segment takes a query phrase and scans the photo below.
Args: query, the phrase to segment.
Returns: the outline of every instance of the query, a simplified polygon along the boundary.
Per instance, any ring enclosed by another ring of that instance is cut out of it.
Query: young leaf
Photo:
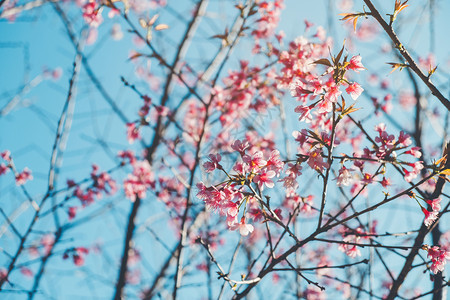
[[[154,29],[155,31],[159,31],[168,29],[170,27],[166,24],[160,24],[154,27]]]
[[[323,59],[320,59],[316,61],[315,61],[311,64],[318,64],[325,65],[329,67],[333,66],[332,65],[331,63],[328,59],[324,58],[321,58]]]
[[[146,21],[142,18],[140,18],[139,21],[140,26],[145,29],[148,28],[148,25]]]
[[[450,176],[450,169],[447,169],[440,172],[441,175],[445,175]]]
[[[338,54],[335,60],[335,63],[338,63],[339,62],[344,50],[345,46],[345,39],[343,45],[343,46],[339,53]]]

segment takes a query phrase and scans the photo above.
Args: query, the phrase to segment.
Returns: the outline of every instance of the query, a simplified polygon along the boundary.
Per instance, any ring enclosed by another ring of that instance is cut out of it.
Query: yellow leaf
[[[407,0],[405,2],[401,3],[401,0],[396,0],[395,4],[394,13],[392,16],[392,20],[393,22],[396,18],[399,12],[403,10],[404,9],[410,5],[405,4],[409,1]]]
[[[393,69],[390,73],[392,73],[396,70],[399,69],[400,71],[404,68],[409,66],[408,64],[398,63],[386,63],[390,65],[391,65]]]
[[[437,161],[436,160],[435,165],[440,167],[443,162],[445,162],[446,158],[447,155],[445,155]]]
[[[441,175],[446,175],[450,176],[450,169],[447,169],[440,172]]]

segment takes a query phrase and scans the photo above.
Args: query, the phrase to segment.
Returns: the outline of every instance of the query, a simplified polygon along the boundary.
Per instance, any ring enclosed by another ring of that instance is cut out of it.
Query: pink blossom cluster
[[[81,202],[84,207],[91,204],[96,200],[94,198],[101,199],[103,193],[110,195],[114,194],[117,190],[117,185],[114,179],[106,172],[101,172],[98,175],[99,169],[98,165],[92,164],[92,170],[90,176],[93,184],[84,190],[72,180],[68,180],[67,183],[69,187],[75,187],[74,196],[78,198]],[[76,208],[71,207],[69,210],[69,218],[75,218]]]
[[[278,25],[281,12],[284,7],[283,0],[275,0],[272,2],[266,1],[262,1],[257,3],[258,11],[260,18],[256,21],[258,25],[256,29],[252,31],[252,36],[254,36],[257,42],[260,39],[266,39],[274,36],[275,31]]]
[[[336,71],[329,61],[325,64],[329,66],[325,74],[319,74],[314,61],[323,61],[323,46],[313,46],[304,38],[299,38],[294,43],[294,48],[290,45],[289,51],[283,51],[280,55],[280,62],[285,66],[282,70],[283,76],[279,78],[281,85],[288,85],[292,95],[301,104],[294,110],[300,114],[299,121],[311,122],[314,119],[311,113],[313,108],[317,108],[316,115],[325,114],[325,115],[333,110],[333,106],[337,104],[342,94],[340,87],[342,85],[347,85],[345,90],[354,101],[360,96],[364,89],[357,82],[350,82],[344,77],[338,80],[334,75]],[[346,71],[351,70],[357,72],[365,69],[361,62],[361,56],[353,56],[350,61],[345,63],[344,67]],[[314,102],[308,105],[308,100]],[[319,52],[313,52],[318,48]]]
[[[141,138],[139,130],[139,127],[136,126],[136,123],[132,122],[134,123],[128,123],[126,124],[127,134],[127,139],[130,144],[133,144],[135,140],[140,140]]]
[[[183,131],[183,137],[186,141],[188,143],[195,145],[197,144],[203,131],[202,124],[205,117],[206,110],[204,106],[198,103],[198,101],[192,100],[187,100],[187,110],[184,115],[183,124],[184,133]],[[206,138],[210,135],[207,131]]]
[[[324,144],[330,145],[330,138],[328,134],[323,131],[320,136],[312,136],[308,130],[304,129],[300,131],[294,131],[292,134],[299,146],[298,149],[299,153],[305,158],[308,165],[314,170],[321,172],[329,166],[328,162],[325,161],[325,156],[323,152]]]
[[[84,5],[82,9],[83,13],[83,17],[86,23],[93,27],[97,27],[103,22],[103,18],[101,14],[101,8],[100,8],[98,3],[94,0],[90,0],[89,2]]]
[[[249,110],[261,113],[265,112],[269,107],[279,103],[279,100],[275,90],[276,85],[274,81],[275,74],[273,70],[269,70],[265,76],[262,75],[261,68],[257,67],[250,67],[248,61],[240,61],[240,70],[230,71],[229,75],[222,80],[226,87],[225,89],[217,85],[211,92],[213,96],[211,110],[220,112],[220,120],[222,127],[236,128],[239,123],[235,121],[248,116]]]
[[[70,257],[72,257],[73,262],[76,266],[80,266],[84,265],[85,261],[85,256],[89,253],[89,249],[88,249],[84,247],[77,247],[75,248],[71,248],[66,250],[63,255],[63,259],[65,260],[69,258]]]
[[[23,185],[28,181],[33,179],[32,173],[30,169],[26,167],[21,171],[23,172],[18,172],[17,173],[12,160],[10,150],[6,150],[1,153],[0,152],[0,157],[7,163],[0,163],[0,176],[7,173],[11,168],[14,172],[16,172],[15,178],[16,185],[19,186]]]
[[[279,175],[284,167],[284,162],[280,160],[280,155],[278,151],[274,150],[265,155],[262,151],[249,152],[251,147],[248,141],[237,140],[231,145],[232,149],[240,155],[241,160],[236,162],[232,168],[235,174],[227,174],[220,163],[221,159],[221,154],[211,154],[208,161],[204,163],[203,167],[210,172],[217,169],[223,171],[229,179],[225,182],[214,186],[207,187],[202,183],[197,184],[198,191],[197,196],[204,201],[210,209],[219,210],[219,214],[227,216],[227,223],[230,230],[239,230],[242,235],[247,235],[253,231],[253,226],[245,221],[251,217],[255,219],[261,218],[260,211],[258,206],[253,183],[257,185],[259,192],[266,188],[273,188],[275,184],[272,178]],[[247,213],[243,213],[241,219],[237,218],[242,205]],[[247,203],[249,203],[249,207],[247,211]]]
[[[338,249],[343,252],[348,256],[352,258],[358,257],[362,255],[360,251],[355,244],[359,244],[361,239],[369,239],[369,234],[376,234],[376,230],[375,228],[377,223],[375,220],[372,224],[370,232],[366,233],[361,227],[356,228],[356,230],[351,230],[346,228],[340,232],[342,232],[343,243],[339,245]]]
[[[53,248],[55,241],[54,235],[52,234],[45,234],[37,241],[33,242],[33,243],[28,249],[29,254],[33,257],[37,257],[41,255],[40,250],[41,248],[43,251],[44,255],[48,255]]]
[[[157,180],[158,186],[155,192],[159,200],[163,202],[171,211],[177,212],[178,215],[181,216],[185,208],[186,199],[184,194],[185,190],[185,186],[176,178],[160,175]]]
[[[354,182],[354,189],[357,190],[357,186],[360,186],[361,183],[365,184],[369,184],[376,182],[371,174],[364,170],[367,163],[378,163],[379,160],[396,161],[400,162],[403,166],[404,177],[405,181],[410,182],[417,177],[423,168],[423,163],[420,161],[413,162],[399,161],[400,157],[412,157],[417,158],[421,157],[421,152],[419,147],[412,147],[408,149],[412,142],[410,136],[402,131],[401,131],[396,139],[395,134],[389,134],[386,129],[386,125],[382,123],[374,127],[378,134],[374,140],[377,144],[372,150],[366,147],[362,152],[357,152],[353,154],[356,157],[360,157],[364,159],[353,161],[354,165],[361,173],[362,177],[361,181]],[[385,187],[391,184],[391,180],[383,176],[383,179],[379,182]],[[347,170],[341,169],[340,174],[342,180],[344,177],[344,173],[350,180],[350,175]],[[398,152],[401,150],[407,150],[403,152]],[[407,167],[413,168],[409,171]]]
[[[137,160],[132,163],[133,171],[127,178],[123,183],[125,194],[127,198],[134,202],[138,196],[141,199],[145,198],[147,189],[151,188],[154,189],[156,184],[155,179],[154,173],[150,165],[147,160]]]
[[[94,203],[96,198],[100,200],[103,196],[103,192],[107,195],[114,195],[117,191],[117,185],[115,181],[108,172],[99,172],[99,167],[93,163],[91,172],[90,177],[92,181],[91,185],[84,189],[72,179],[67,179],[67,184],[68,188],[74,188],[73,195],[81,201],[82,207],[85,207]],[[71,220],[75,218],[80,207],[74,206],[70,206],[67,211],[69,220]]]
[[[430,258],[432,262],[430,269],[435,275],[439,272],[443,272],[447,260],[450,260],[450,251],[447,251],[437,246],[433,246],[433,247],[428,248],[428,258]]]

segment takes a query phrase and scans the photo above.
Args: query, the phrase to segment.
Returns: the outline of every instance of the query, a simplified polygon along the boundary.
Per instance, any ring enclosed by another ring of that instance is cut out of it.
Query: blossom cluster
[[[75,248],[71,248],[66,250],[63,254],[63,258],[64,260],[70,258],[68,257],[72,257],[73,263],[77,266],[82,266],[85,262],[85,256],[89,253],[89,249],[88,249],[84,247],[79,247]]]
[[[344,228],[341,230],[343,241],[344,242],[339,245],[338,249],[343,252],[349,257],[354,258],[362,255],[356,244],[360,243],[360,240],[363,239],[368,240],[371,235],[376,234],[376,227],[377,223],[375,220],[370,228],[370,232],[365,232],[361,226],[355,229]]]
[[[112,195],[116,193],[118,188],[115,180],[111,176],[108,172],[104,171],[99,173],[99,167],[93,163],[91,172],[90,177],[92,181],[92,184],[86,188],[83,188],[72,179],[67,180],[67,185],[69,189],[74,188],[73,192],[73,196],[80,200],[83,208],[95,202],[95,199],[101,199],[103,196],[103,194]],[[70,206],[68,209],[68,215],[69,221],[76,217],[77,211],[80,208],[76,206]]]
[[[146,193],[147,189],[151,188],[155,189],[155,177],[151,167],[147,160],[134,160],[131,164],[133,168],[133,173],[129,174],[123,185],[126,197],[134,202],[137,197],[141,199],[146,197]]]
[[[437,246],[429,247],[425,245],[424,248],[427,249],[428,254],[428,258],[431,259],[432,264],[430,268],[431,271],[435,274],[436,274],[443,271],[447,260],[450,260],[450,251],[447,251]]]
[[[28,181],[33,179],[32,173],[30,169],[26,166],[21,172],[17,172],[14,165],[12,160],[10,150],[6,150],[1,153],[0,154],[1,159],[2,159],[7,163],[0,163],[0,176],[7,173],[11,168],[15,173],[15,181],[17,186],[19,186],[23,185]]]
[[[67,180],[67,185],[70,187],[75,187],[74,194],[81,202],[83,206],[91,205],[95,200],[95,198],[100,199],[102,198],[102,194],[105,193],[108,195],[113,195],[117,190],[117,185],[114,179],[106,172],[100,172],[98,175],[99,167],[93,163],[92,168],[90,175],[93,184],[84,190],[72,180]]]
[[[211,172],[215,170],[222,170],[226,175],[228,180],[220,184],[209,187],[207,187],[202,183],[197,183],[198,192],[197,196],[204,201],[207,206],[212,209],[219,210],[220,215],[226,215],[227,219],[227,224],[230,230],[239,230],[242,235],[247,235],[253,231],[253,226],[245,221],[250,217],[256,220],[262,217],[258,203],[261,199],[256,189],[260,192],[266,188],[273,188],[275,184],[273,180],[274,176],[278,176],[284,167],[284,162],[280,159],[280,155],[278,151],[274,150],[269,153],[265,154],[261,151],[249,152],[250,144],[246,141],[235,140],[231,148],[240,155],[241,160],[237,161],[232,168],[235,173],[228,174],[221,164],[221,154],[213,154],[209,155],[209,161],[204,162],[203,166],[207,172]],[[243,211],[242,216],[239,221],[238,215],[241,209]]]

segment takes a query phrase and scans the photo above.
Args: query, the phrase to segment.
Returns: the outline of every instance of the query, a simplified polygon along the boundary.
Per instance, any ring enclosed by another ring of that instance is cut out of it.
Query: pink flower
[[[170,113],[170,109],[164,106],[155,106],[156,111],[158,116],[160,117],[164,117],[169,115]]]
[[[335,103],[337,102],[339,97],[342,93],[339,89],[339,87],[334,85],[330,87],[326,93],[324,99]]]
[[[422,155],[421,150],[420,152],[421,148],[419,147],[412,147],[411,149],[405,152],[405,154],[408,154],[413,156],[417,158],[420,158]]]
[[[346,186],[350,185],[353,181],[353,176],[350,171],[352,171],[343,166],[342,167],[339,171],[339,174],[337,178],[336,178],[338,187],[343,185]]]
[[[270,156],[268,160],[267,161],[267,168],[268,168],[275,171],[278,177],[283,168],[284,168],[284,163],[280,158],[280,154],[278,150],[273,150],[270,154]]]
[[[325,29],[322,26],[318,26],[317,29],[317,31],[315,35],[313,36],[316,37],[320,40],[323,41],[326,39],[326,33]]]
[[[338,249],[343,252],[345,252],[348,257],[354,258],[358,256],[362,256],[360,251],[357,247],[356,245],[346,244],[349,243],[356,243],[360,240],[360,236],[353,235],[349,234],[351,235],[346,235],[343,239],[343,243],[339,245]]]
[[[84,19],[90,26],[97,27],[102,23],[103,19],[98,7],[97,3],[92,1],[87,3],[83,6],[83,17]]]
[[[53,248],[55,241],[55,239],[53,235],[51,234],[46,234],[44,235],[43,235],[40,241],[40,243],[44,250],[46,254],[49,254],[50,252]]]
[[[6,280],[8,272],[5,268],[1,267],[0,270],[0,281]]]
[[[363,182],[365,184],[371,184],[373,181],[373,176],[369,173],[364,173],[363,175],[363,179],[362,177],[361,182]]]
[[[391,185],[392,184],[390,179],[388,178],[383,177],[382,181],[381,182],[382,186],[385,188]]]
[[[231,146],[232,149],[240,153],[242,157],[243,154],[244,156],[245,150],[249,148],[249,143],[247,141],[243,141],[241,142],[240,140],[236,140]]]
[[[33,277],[33,273],[29,268],[25,267],[21,267],[20,270],[20,271],[24,276],[29,277]]]
[[[229,225],[230,230],[238,230],[239,228],[239,231],[242,236],[246,236],[254,231],[254,227],[250,224],[248,224],[245,222],[245,218],[244,216],[240,219],[242,220],[238,223],[235,221]]]
[[[347,67],[348,70],[352,70],[358,73],[359,73],[360,70],[365,70],[365,67],[362,65],[361,60],[361,56],[357,55],[359,56],[354,56],[351,58]]]
[[[10,151],[8,150],[3,151],[5,152],[0,153],[0,157],[6,161],[8,161],[8,163],[11,159],[10,155]]]
[[[293,174],[291,174],[277,181],[282,182],[283,182],[283,186],[287,189],[291,189],[295,190],[298,186],[298,183],[296,179],[296,176],[293,176]]]
[[[355,246],[353,246],[349,247],[346,251],[346,253],[349,257],[354,258],[358,256],[361,256],[361,253],[359,249]]]
[[[127,130],[127,138],[129,143],[132,144],[137,139],[141,139],[139,131],[139,128],[137,128],[135,123],[128,123],[126,124]]]
[[[134,202],[138,196],[141,200],[146,197],[146,192],[148,188],[154,188],[156,184],[153,171],[152,172],[151,167],[147,160],[136,162],[133,166],[133,173],[128,175],[128,177],[123,184],[126,197]]]
[[[441,208],[440,201],[441,203],[441,199],[439,198],[435,198],[437,199],[429,200],[425,200],[427,201],[425,202],[431,206],[433,211],[435,211],[439,212]]]
[[[275,171],[270,170],[270,171],[263,170],[260,174],[259,174],[255,176],[253,180],[257,183],[261,191],[263,190],[265,184],[268,188],[273,188],[274,186],[274,182],[269,178],[273,178],[276,174]]]
[[[263,153],[260,151],[256,151],[252,156],[246,155],[243,156],[243,158],[244,162],[248,164],[250,167],[252,171],[259,169],[263,167],[267,164],[266,160],[263,159]]]
[[[300,114],[299,120],[300,122],[305,121],[306,123],[310,123],[312,119],[312,117],[310,111],[311,107],[309,106],[298,106],[295,108],[295,112]]]
[[[307,163],[313,169],[319,171],[320,173],[323,169],[328,167],[328,163],[324,162],[320,150],[315,149],[312,153],[310,153]]]
[[[23,171],[20,173],[16,175],[16,185],[19,186],[25,184],[27,180],[32,180],[33,178],[32,173],[31,175],[31,170],[29,170],[26,166]]]
[[[81,266],[83,265],[85,261],[84,256],[88,254],[89,252],[89,250],[87,248],[83,247],[77,247],[79,248],[75,248],[73,254],[73,261],[76,266]]]
[[[411,172],[404,168],[403,169],[404,174],[405,172],[405,176],[404,178],[406,182],[410,182],[419,175],[416,172],[412,171]]]
[[[440,248],[438,246],[434,246],[428,249],[428,258],[430,258],[432,262],[431,268],[430,268],[433,273],[436,274],[443,271],[447,260],[450,260],[450,252]]]
[[[351,84],[346,88],[346,92],[350,95],[353,100],[356,100],[361,94],[364,90],[358,83],[355,82]]]
[[[398,139],[398,143],[406,147],[410,145],[411,145],[412,142],[410,136],[404,132],[402,131],[401,131]]]
[[[126,159],[128,160],[131,165],[135,163],[136,162],[136,158],[133,151],[132,150],[128,150],[124,151],[119,151],[117,156],[125,160]]]
[[[319,102],[318,107],[318,112],[320,113],[324,113],[331,112],[333,108],[332,103],[332,102],[326,99],[323,99],[323,100]]]
[[[0,175],[6,174],[8,172],[9,168],[3,163],[1,163],[0,166]]]
[[[222,169],[222,167],[219,162],[221,161],[221,155],[219,154],[213,155],[215,154],[209,154],[209,160],[211,160],[206,162],[203,164],[203,168],[204,166],[206,172],[208,172],[208,173],[213,171],[216,169]]]
[[[237,162],[233,168],[233,170],[240,174],[245,174],[249,171],[249,167],[248,164],[240,162]]]
[[[437,218],[438,217],[438,213],[437,211],[433,211],[431,212],[426,209],[422,207],[422,211],[425,215],[425,219],[424,222],[425,226],[430,227],[428,226],[432,225]]]
[[[68,212],[68,219],[71,220],[75,218],[76,216],[77,207],[69,207]]]

